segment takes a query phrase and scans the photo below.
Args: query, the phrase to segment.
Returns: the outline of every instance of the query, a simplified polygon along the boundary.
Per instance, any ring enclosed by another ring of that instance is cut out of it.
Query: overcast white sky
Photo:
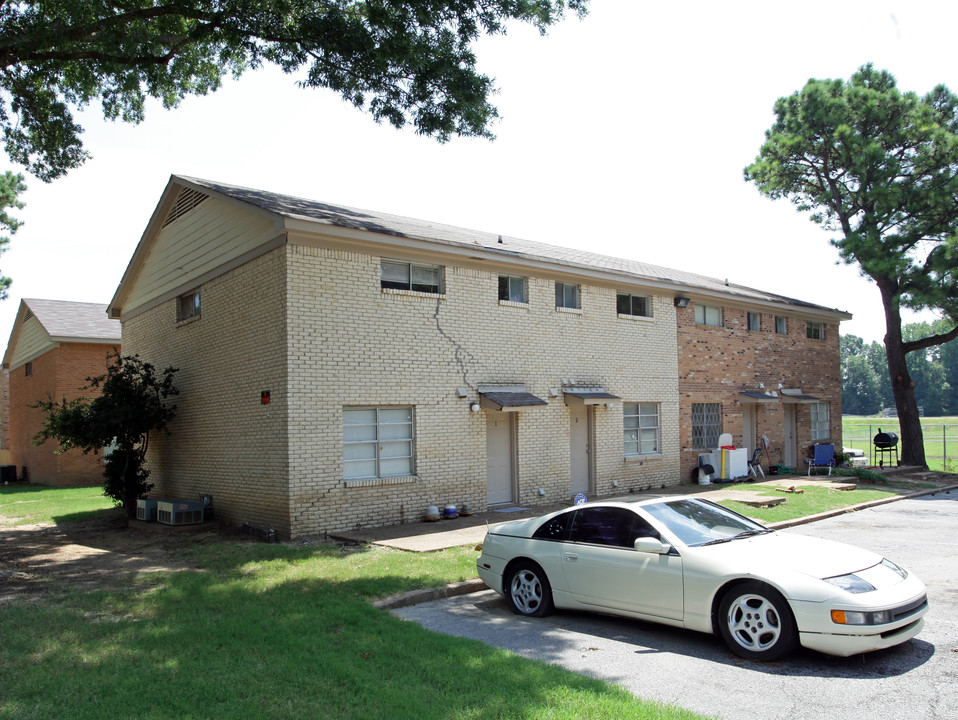
[[[84,167],[49,185],[28,177],[27,207],[18,214],[25,223],[0,261],[0,272],[13,278],[9,299],[0,304],[0,333],[8,338],[21,297],[109,303],[170,174],[183,174],[604,253],[692,271],[854,313],[841,332],[880,341],[884,333],[879,293],[853,266],[838,265],[828,234],[785,201],[771,202],[743,180],[743,168],[753,160],[773,119],[774,100],[799,90],[809,78],[847,78],[866,61],[894,73],[901,89],[925,93],[941,82],[958,92],[958,56],[954,55],[958,3],[878,0],[789,3],[681,1],[654,4],[632,0],[595,0],[585,21],[569,18],[543,38],[530,28],[515,26],[507,36],[484,40],[476,47],[481,69],[496,78],[501,121],[495,128],[497,141],[454,139],[445,145],[376,123],[328,91],[304,90],[273,69],[251,72],[208,97],[190,98],[172,112],[153,104],[141,126],[106,123],[95,110],[82,114],[86,143],[93,156]]]

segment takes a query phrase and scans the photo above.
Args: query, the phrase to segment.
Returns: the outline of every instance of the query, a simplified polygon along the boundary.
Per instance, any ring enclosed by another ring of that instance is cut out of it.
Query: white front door
[[[797,452],[796,421],[796,412],[794,404],[784,404],[784,462],[787,467],[797,468],[797,462],[798,456]]]
[[[743,419],[743,445],[748,451],[748,459],[751,460],[752,454],[758,445],[756,439],[756,407],[754,404],[742,403]]]
[[[593,411],[591,406],[577,405],[569,406],[570,416],[570,473],[571,477],[570,488],[572,494],[587,493],[592,490],[592,429]]]
[[[515,502],[515,449],[514,434],[515,422],[512,413],[494,412],[487,412],[487,502],[491,505],[503,504]]]

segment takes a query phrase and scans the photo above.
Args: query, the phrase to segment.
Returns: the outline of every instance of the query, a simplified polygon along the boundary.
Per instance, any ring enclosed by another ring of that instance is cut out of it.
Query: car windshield
[[[642,506],[642,509],[661,523],[674,535],[688,546],[699,546],[729,541],[771,531],[759,524],[735,512],[710,502],[686,498],[681,500],[667,501]]]

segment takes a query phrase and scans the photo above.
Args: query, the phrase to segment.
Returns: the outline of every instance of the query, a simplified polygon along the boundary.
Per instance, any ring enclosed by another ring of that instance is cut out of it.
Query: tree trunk
[[[923,436],[913,382],[908,371],[902,336],[901,318],[897,295],[897,288],[889,288],[888,284],[879,282],[885,313],[886,326],[885,345],[890,380],[900,425],[900,436],[899,459],[901,465],[927,468],[924,447]]]

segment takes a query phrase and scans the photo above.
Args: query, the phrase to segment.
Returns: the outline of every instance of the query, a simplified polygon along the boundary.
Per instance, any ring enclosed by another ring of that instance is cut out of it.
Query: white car
[[[631,503],[613,502],[584,504],[539,517],[497,524],[488,530],[477,565],[480,577],[492,589],[504,596],[514,611],[525,616],[544,616],[555,607],[620,615],[710,633],[719,633],[731,650],[747,659],[776,660],[800,646],[842,657],[890,647],[914,638],[921,631],[928,606],[924,583],[902,567],[874,553],[849,545],[770,529],[717,504],[690,495]]]

